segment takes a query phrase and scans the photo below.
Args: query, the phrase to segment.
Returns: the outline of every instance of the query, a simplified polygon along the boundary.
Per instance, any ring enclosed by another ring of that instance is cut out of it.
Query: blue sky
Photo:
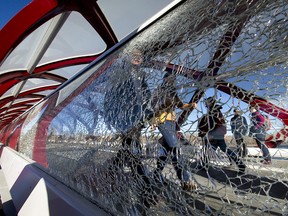
[[[30,0],[0,0],[0,29],[2,29],[7,22],[24,7],[30,2],[32,1]]]

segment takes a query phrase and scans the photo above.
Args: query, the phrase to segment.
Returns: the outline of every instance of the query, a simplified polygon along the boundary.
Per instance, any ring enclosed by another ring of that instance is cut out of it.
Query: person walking
[[[231,119],[231,123],[230,124],[231,126],[231,130],[236,142],[237,147],[236,151],[238,156],[243,158],[244,157],[247,155],[247,147],[244,141],[243,137],[247,134],[248,130],[248,124],[246,119],[243,115],[242,117],[242,111],[236,108],[234,110],[234,115]]]
[[[106,92],[104,100],[104,108],[105,112],[104,119],[108,127],[113,128],[119,136],[121,145],[115,157],[112,158],[107,174],[107,179],[111,179],[112,182],[117,180],[117,174],[123,170],[125,163],[129,166],[134,180],[138,183],[139,195],[145,207],[149,208],[157,203],[157,197],[152,188],[152,183],[143,163],[141,156],[142,149],[141,144],[141,131],[144,126],[144,119],[152,112],[149,108],[148,104],[151,99],[151,93],[146,80],[145,71],[143,71],[141,65],[143,61],[143,55],[141,51],[137,49],[134,49],[131,56],[115,65],[113,69],[110,88]],[[121,77],[119,75],[121,71]]]
[[[239,170],[238,174],[241,175],[245,173],[245,169],[246,167],[242,160],[230,149],[228,148],[224,138],[227,131],[225,120],[223,115],[221,111],[222,106],[218,105],[213,97],[209,97],[204,101],[207,109],[207,114],[201,117],[198,126],[198,136],[202,138],[204,145],[203,152],[203,156],[201,159],[201,164],[196,167],[199,169],[207,168],[209,161],[207,152],[211,147],[215,152],[218,147],[225,153],[226,153],[230,161],[233,160],[237,165]]]
[[[260,113],[257,105],[254,105],[249,107],[249,109],[251,113],[251,120],[252,126],[250,127],[249,134],[250,137],[254,138],[257,144],[257,145],[261,150],[263,154],[263,158],[265,158],[260,162],[266,165],[270,165],[272,163],[271,160],[271,156],[269,150],[265,144],[266,129],[265,128],[265,117]]]
[[[180,141],[177,135],[177,128],[175,108],[179,108],[181,109],[190,108],[192,105],[195,109],[197,105],[196,103],[188,104],[184,104],[179,97],[177,93],[176,84],[176,78],[175,74],[170,73],[166,73],[163,78],[163,81],[158,91],[153,103],[155,108],[158,112],[157,124],[158,129],[162,135],[162,136],[159,140],[161,147],[157,161],[157,165],[154,174],[157,181],[163,181],[162,172],[167,162],[168,156],[172,156],[172,163],[179,179],[184,190],[192,190],[197,188],[197,185],[190,178],[190,174],[184,167],[182,163],[179,146],[180,145]]]

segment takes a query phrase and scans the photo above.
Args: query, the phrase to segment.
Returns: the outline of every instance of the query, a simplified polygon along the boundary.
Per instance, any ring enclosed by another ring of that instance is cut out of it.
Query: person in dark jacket
[[[231,130],[236,142],[237,148],[237,152],[238,156],[243,157],[245,157],[247,154],[247,150],[246,145],[243,138],[247,133],[248,131],[248,124],[246,119],[243,115],[242,117],[242,111],[236,108],[235,110],[234,108],[234,115],[231,119]]]
[[[140,50],[135,49],[132,54],[131,59],[127,59],[114,66],[110,79],[111,81],[110,87],[106,92],[104,102],[104,106],[105,114],[104,118],[107,126],[114,129],[121,139],[122,148],[118,151],[116,156],[111,161],[111,165],[108,171],[107,177],[113,181],[117,179],[117,173],[127,164],[130,166],[132,175],[139,184],[140,192],[139,194],[146,208],[157,203],[157,198],[155,193],[152,188],[150,179],[142,162],[141,155],[141,130],[144,126],[144,120],[151,111],[148,104],[151,99],[151,93],[145,78],[145,72],[142,70],[141,65],[143,61],[143,56]],[[119,75],[121,71],[121,77]]]
[[[271,158],[270,153],[266,145],[265,144],[265,139],[266,133],[264,123],[265,125],[265,117],[259,112],[257,104],[253,106],[250,106],[251,118],[251,120],[252,126],[250,127],[249,136],[254,138],[256,141],[257,145],[261,150],[262,151],[264,160],[262,161],[261,162],[266,165],[272,164],[271,163]]]
[[[239,169],[238,175],[245,173],[245,169],[246,167],[242,160],[238,158],[238,157],[232,150],[228,148],[224,139],[225,135],[227,131],[226,124],[224,117],[221,111],[222,106],[218,105],[213,97],[210,97],[205,100],[205,106],[207,107],[208,113],[201,118],[198,124],[198,136],[202,138],[204,144],[203,153],[203,157],[200,166],[196,166],[199,168],[206,168],[209,162],[208,155],[208,150],[210,146],[215,151],[218,147],[225,153],[226,153],[230,161],[233,160],[237,165]]]

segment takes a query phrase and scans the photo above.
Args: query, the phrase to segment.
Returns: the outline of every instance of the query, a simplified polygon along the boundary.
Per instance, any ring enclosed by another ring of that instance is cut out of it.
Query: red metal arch
[[[66,81],[67,79],[61,76],[53,74],[48,73],[36,74],[29,74],[28,72],[24,71],[20,71],[16,72],[11,72],[7,74],[4,74],[0,76],[0,85],[1,83],[0,96],[1,96],[7,91],[15,85],[20,82],[24,80],[27,80],[33,78],[38,78],[47,79],[55,81],[62,83]],[[44,87],[47,88],[48,88],[49,91],[49,87]],[[51,89],[55,89],[54,87]]]
[[[20,98],[39,98],[41,99],[45,96],[41,95],[35,93],[48,90],[54,90],[60,86],[58,85],[52,85],[50,86],[42,87],[29,90],[25,91],[26,92],[22,92],[17,96]],[[14,96],[11,96],[4,98],[0,100],[0,107],[2,107],[6,105],[8,103],[14,100],[15,98]],[[30,103],[31,103],[31,100],[26,100]]]
[[[91,25],[98,33],[102,38],[106,44],[106,50],[116,44],[118,40],[106,18],[95,0],[89,0],[85,1],[73,0],[68,1],[64,0],[34,0],[24,8],[7,23],[0,32],[0,41],[5,41],[0,48],[0,67],[9,54],[31,33],[41,25],[57,15],[65,12],[76,11],[80,13]],[[0,92],[0,96],[1,96],[15,85],[23,80],[27,80],[33,78],[40,78],[52,80],[61,83],[65,82],[67,79],[63,76],[53,74],[47,72],[52,70],[75,65],[84,64],[89,64],[98,57],[101,53],[100,54],[77,57],[61,60],[57,60],[44,65],[38,66],[32,71],[29,74],[26,70],[20,71],[16,71],[6,72],[0,76],[0,83],[1,87]],[[0,100],[0,107],[2,107],[10,101],[7,100],[14,100],[14,97],[8,97]],[[40,95],[36,96],[32,94],[22,93],[21,93],[16,97],[41,97]],[[46,90],[55,89],[54,86],[52,88],[46,87],[42,91]],[[35,93],[41,90],[36,88],[33,92]],[[5,125],[0,123],[0,126]],[[10,107],[13,108],[14,104]]]
[[[88,64],[95,60],[100,54],[97,55],[87,56],[78,57],[67,59],[57,61],[50,63],[45,64],[35,68],[34,73],[43,73],[43,71],[49,71],[73,65],[73,66],[75,65]]]
[[[67,1],[63,0],[34,0],[29,4],[10,20],[3,28],[0,32],[0,41],[6,41],[0,48],[0,66],[11,51],[27,36],[33,31],[41,25],[53,17],[57,15],[66,11],[79,11],[89,22],[99,34],[106,43],[107,45],[107,49],[115,45],[118,41],[113,31],[97,3],[97,1],[93,0],[80,1],[74,0]]]

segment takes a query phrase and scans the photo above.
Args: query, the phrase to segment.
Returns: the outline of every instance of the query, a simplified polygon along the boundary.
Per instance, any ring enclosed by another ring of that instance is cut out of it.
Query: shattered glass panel
[[[264,0],[260,1],[199,1],[186,1],[110,55],[94,66],[90,67],[88,74],[83,74],[83,82],[74,81],[63,88],[57,97],[62,99],[56,103],[50,98],[51,104],[44,112],[40,125],[47,134],[46,147],[47,171],[56,178],[111,214],[118,215],[288,215],[287,161],[288,157],[287,132],[288,117],[287,104],[287,1]]]

